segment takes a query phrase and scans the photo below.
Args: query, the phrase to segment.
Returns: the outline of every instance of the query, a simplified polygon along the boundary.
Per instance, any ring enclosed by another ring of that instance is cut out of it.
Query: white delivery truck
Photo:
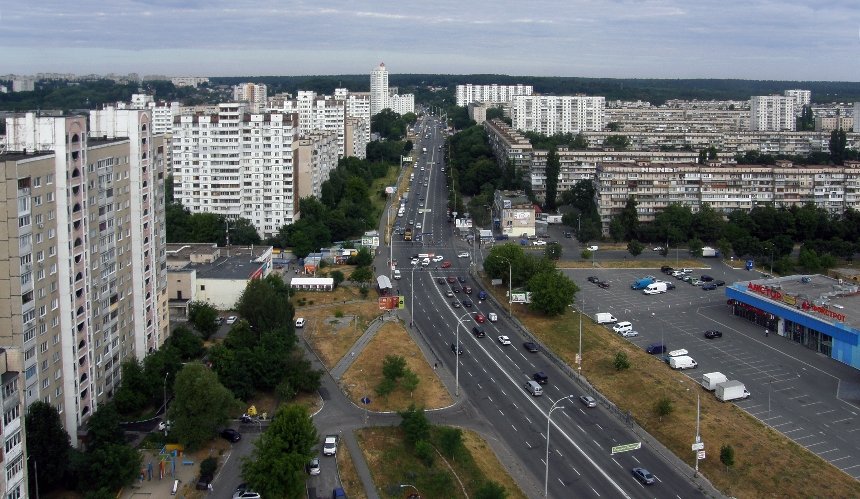
[[[643,291],[644,294],[649,295],[664,293],[667,291],[667,283],[663,282],[656,282],[648,285]]]
[[[599,324],[615,323],[618,320],[610,313],[597,313],[595,316],[595,321]]]
[[[707,390],[710,391],[715,391],[717,384],[722,383],[728,380],[724,374],[720,372],[704,373],[700,384]]]
[[[697,368],[697,363],[692,357],[685,355],[681,356],[670,357],[669,364],[672,369],[682,370],[685,369]]]
[[[744,384],[742,382],[735,380],[730,380],[717,384],[715,391],[716,398],[723,402],[748,398],[751,394],[746,389]]]

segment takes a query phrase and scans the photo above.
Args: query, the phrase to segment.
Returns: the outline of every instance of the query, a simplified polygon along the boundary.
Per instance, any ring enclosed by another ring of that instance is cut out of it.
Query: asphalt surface
[[[692,470],[677,463],[674,456],[665,458],[649,444],[636,451],[611,455],[612,446],[643,441],[608,404],[588,409],[577,398],[589,389],[574,381],[572,376],[542,353],[529,353],[521,346],[527,338],[498,305],[478,300],[479,284],[470,276],[480,256],[479,248],[465,241],[447,221],[445,177],[440,173],[444,163],[438,148],[442,138],[430,138],[427,156],[420,155],[404,219],[422,223],[422,242],[407,242],[395,236],[393,251],[403,277],[396,285],[404,296],[419,335],[427,344],[443,370],[459,379],[460,398],[467,397],[480,416],[489,423],[507,448],[511,449],[533,485],[542,493],[545,479],[547,443],[547,412],[557,403],[550,425],[548,492],[550,497],[702,497],[699,485],[691,480]],[[480,339],[471,334],[475,312],[499,314],[499,322],[483,324],[488,335]],[[442,269],[442,262],[431,264],[426,268],[410,266],[410,258],[417,253],[441,254],[451,267]],[[538,371],[546,372],[549,380],[541,397],[532,397],[523,386]],[[645,487],[632,477],[631,468],[644,466],[658,478],[655,486]],[[453,308],[450,302],[467,298],[475,302],[472,308]],[[457,341],[463,345],[463,355],[455,356],[450,346]],[[499,344],[496,336],[509,335],[512,345]],[[447,277],[463,277],[467,282],[448,284]],[[462,291],[464,285],[474,287],[471,297]],[[460,251],[469,251],[470,257],[456,257]],[[436,283],[439,277],[445,278],[445,284]]]
[[[703,396],[714,396],[697,386],[703,373],[718,371],[744,383],[751,394],[751,398],[735,402],[743,410],[856,479],[860,477],[860,423],[860,383],[855,369],[810,350],[772,332],[766,336],[764,328],[732,314],[723,286],[714,291],[707,291],[662,274],[656,269],[629,270],[611,269],[565,270],[582,290],[578,296],[590,316],[598,312],[610,312],[620,321],[631,321],[640,335],[628,340],[644,349],[650,343],[664,342],[670,350],[684,348],[697,362],[699,368],[681,371]],[[706,274],[729,283],[759,277],[759,273],[733,269],[716,259],[701,259],[701,265],[713,268],[706,270],[695,270],[692,275]],[[649,274],[676,284],[676,289],[657,295],[647,295],[629,288],[636,278]],[[587,281],[587,277],[593,275],[610,283],[610,289],[602,289]],[[707,339],[702,334],[709,329],[722,331],[723,338]],[[710,447],[712,456],[718,442]]]

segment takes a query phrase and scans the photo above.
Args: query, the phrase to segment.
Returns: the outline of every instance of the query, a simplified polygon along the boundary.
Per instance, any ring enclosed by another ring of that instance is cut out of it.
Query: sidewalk
[[[350,349],[349,353],[343,356],[331,370],[330,373],[334,379],[339,381],[343,375],[377,333],[384,323],[392,319],[387,316],[383,316],[375,319],[369,324],[365,332],[356,341]]]

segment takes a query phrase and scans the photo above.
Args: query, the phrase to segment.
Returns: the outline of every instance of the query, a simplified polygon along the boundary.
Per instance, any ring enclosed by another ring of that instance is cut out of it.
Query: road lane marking
[[[514,430],[515,431],[519,432],[518,431],[517,428],[512,423],[511,426]]]

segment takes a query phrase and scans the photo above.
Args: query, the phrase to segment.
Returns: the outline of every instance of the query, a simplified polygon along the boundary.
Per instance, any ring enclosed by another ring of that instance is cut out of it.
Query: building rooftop
[[[166,245],[168,269],[172,271],[187,271],[196,270],[198,278],[223,279],[240,279],[249,278],[265,265],[271,256],[272,247],[263,245],[259,246],[241,246],[219,247],[215,244],[205,243],[172,243]]]
[[[854,329],[860,329],[860,287],[855,283],[816,274],[814,275],[797,275],[737,282],[733,286],[741,285],[749,292],[757,294],[786,307],[794,307],[818,319],[842,323]]]

